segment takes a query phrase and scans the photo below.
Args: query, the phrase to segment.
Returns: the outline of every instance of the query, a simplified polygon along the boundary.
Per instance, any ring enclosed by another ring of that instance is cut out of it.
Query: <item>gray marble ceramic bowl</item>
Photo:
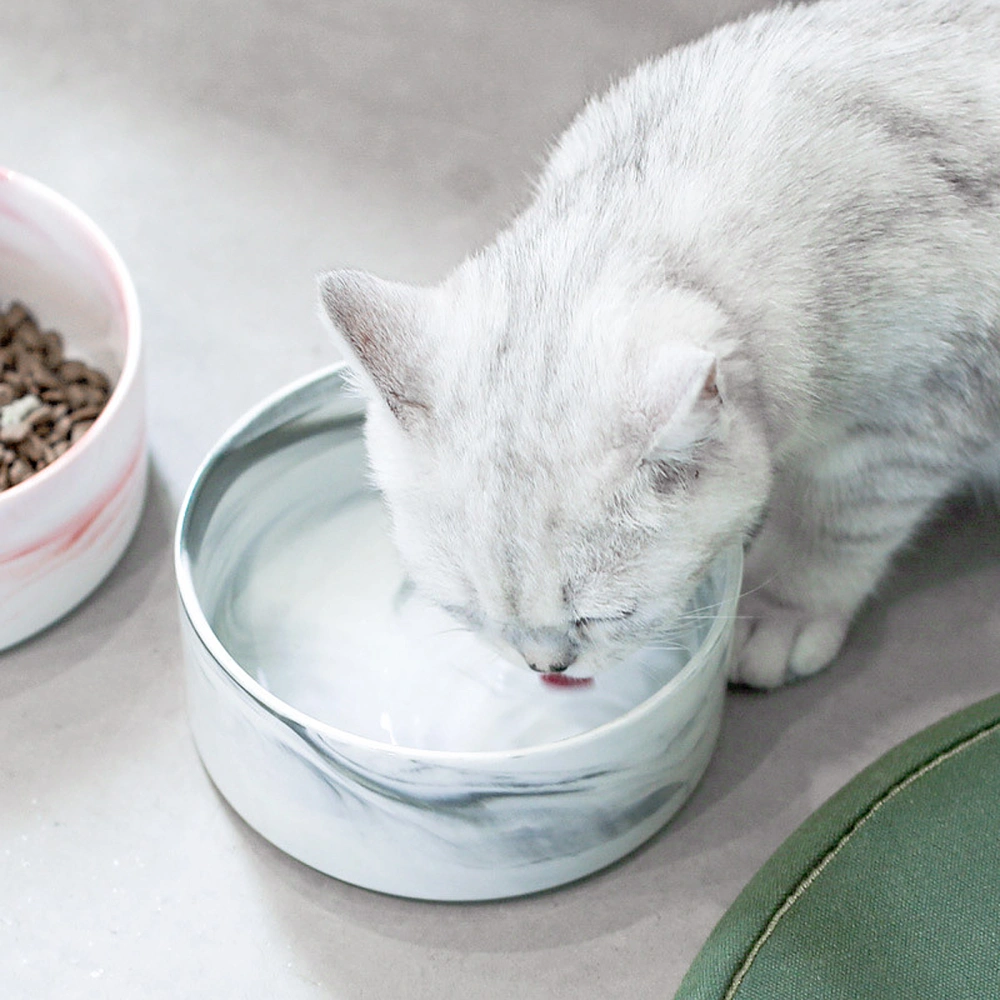
[[[434,900],[474,900],[513,896],[557,886],[598,870],[625,855],[658,831],[689,796],[707,765],[717,738],[742,562],[737,548],[721,556],[701,586],[695,603],[713,613],[695,615],[689,653],[664,681],[576,734],[484,749],[441,749],[405,734],[419,731],[406,716],[422,697],[422,712],[455,712],[447,689],[399,692],[399,683],[378,687],[396,647],[385,646],[375,615],[370,648],[329,628],[338,615],[350,626],[398,587],[383,557],[392,548],[378,520],[363,525],[344,512],[382,509],[365,476],[361,405],[345,393],[339,365],[299,381],[258,406],[227,434],[201,465],[182,508],[175,542],[191,726],[202,760],[221,793],[253,828],[296,859],[347,882],[392,894]],[[543,692],[538,677],[512,667],[519,683],[531,683],[532,709],[544,724],[548,710],[577,712],[576,691]],[[313,537],[310,526],[348,518],[339,534]],[[380,698],[396,696],[392,727],[378,710]],[[476,704],[492,706],[491,694]]]

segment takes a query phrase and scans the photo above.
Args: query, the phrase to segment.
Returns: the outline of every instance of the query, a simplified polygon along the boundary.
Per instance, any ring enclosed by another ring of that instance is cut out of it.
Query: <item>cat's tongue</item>
[[[541,681],[549,686],[563,688],[576,688],[585,687],[593,684],[593,677],[574,677],[559,673],[548,673],[541,676]]]

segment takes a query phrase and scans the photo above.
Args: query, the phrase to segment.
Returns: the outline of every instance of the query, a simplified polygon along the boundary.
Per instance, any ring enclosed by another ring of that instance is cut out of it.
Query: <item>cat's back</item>
[[[555,150],[528,223],[546,235],[547,268],[564,259],[573,284],[569,246],[603,247],[632,284],[669,279],[718,301],[786,385],[771,387],[774,398],[792,398],[810,371],[846,372],[862,356],[885,377],[904,379],[911,359],[933,365],[960,343],[969,315],[990,331],[990,382],[1000,384],[1000,3],[996,0],[821,0],[816,4],[780,7],[727,26],[645,65],[586,107]]]
[[[1000,157],[1000,4],[993,0],[821,0],[817,3],[777,7],[735,22],[647,63],[588,106],[565,134],[550,161],[544,183],[584,179],[589,166],[606,180],[612,173],[663,176],[678,168],[715,171],[724,188],[740,178],[740,168],[759,173],[794,165],[800,172],[811,154],[818,161],[850,137],[856,137],[869,151],[915,141],[950,146],[974,145]]]
[[[763,75],[754,68],[758,61],[773,83],[763,89],[779,111],[784,108],[788,114],[814,113],[820,123],[858,120],[879,126],[892,138],[903,140],[924,137],[960,141],[963,134],[1000,148],[1000,6],[995,0],[830,0],[809,6],[781,8],[771,17],[761,15],[760,48],[754,53],[752,20],[720,35],[722,63],[732,61],[734,80],[760,83]]]
[[[668,243],[720,283],[738,287],[743,274],[756,274],[762,288],[795,285],[787,267],[807,268],[817,275],[840,263],[847,275],[876,271],[908,278],[934,258],[986,276],[1000,250],[1000,4],[994,0],[821,0],[816,4],[780,7],[729,25],[644,65],[583,111],[555,151],[540,191],[568,191],[549,218],[569,228],[612,215],[603,206],[613,205],[615,222],[651,247]]]

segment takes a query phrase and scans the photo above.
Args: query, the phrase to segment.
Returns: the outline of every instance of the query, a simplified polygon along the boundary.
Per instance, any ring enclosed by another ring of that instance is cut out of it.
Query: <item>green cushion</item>
[[[829,800],[790,837],[755,876],[720,921],[682,983],[675,1000],[971,1000],[1000,997],[1000,695],[963,710],[911,738],[874,763]]]

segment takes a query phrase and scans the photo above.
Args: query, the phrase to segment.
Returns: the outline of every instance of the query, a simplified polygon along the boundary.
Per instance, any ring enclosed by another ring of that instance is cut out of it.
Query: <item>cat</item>
[[[386,496],[400,557],[420,589],[459,620],[537,671],[587,676],[670,631],[702,573],[722,549],[741,541],[748,547],[731,680],[766,689],[814,673],[836,658],[855,612],[881,581],[893,555],[949,494],[971,478],[1000,472],[1000,4],[986,0],[824,0],[758,13],[648,62],[585,106],[555,145],[526,209],[436,286],[418,288],[346,269],[320,275],[320,300],[368,402],[367,440],[373,477]]]

